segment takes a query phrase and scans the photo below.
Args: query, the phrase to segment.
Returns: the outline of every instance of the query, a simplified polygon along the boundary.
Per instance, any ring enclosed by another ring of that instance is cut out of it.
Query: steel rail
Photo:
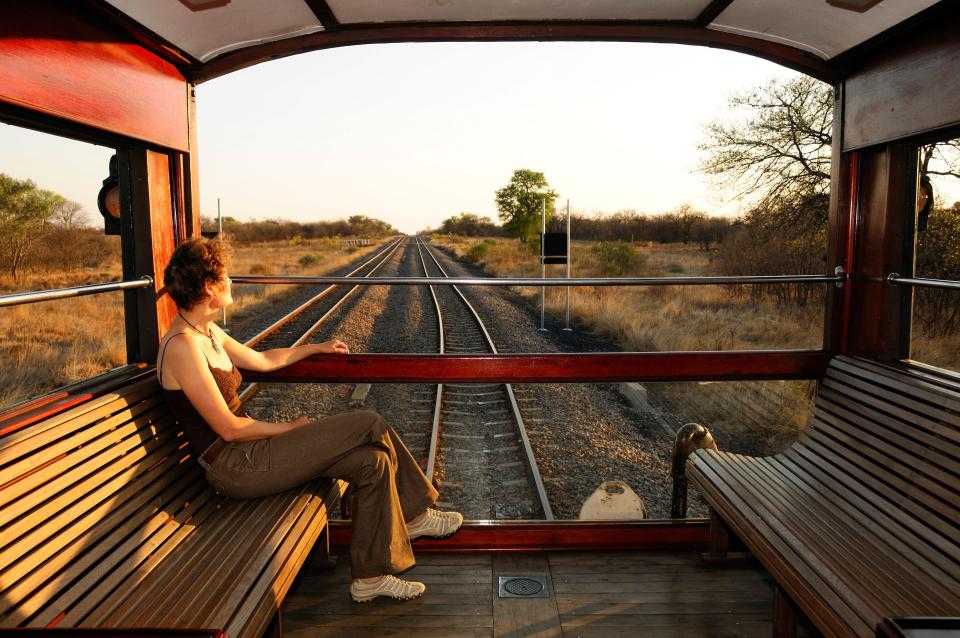
[[[548,279],[532,278],[408,277],[390,277],[378,278],[374,282],[357,278],[341,277],[279,276],[239,276],[230,278],[235,284],[314,284],[401,285],[442,285],[521,286],[637,286],[742,285],[809,284],[834,284],[841,285],[846,282],[846,275],[774,275],[695,277],[641,277],[619,278],[562,278]]]
[[[426,469],[426,474],[429,480],[433,480],[438,448],[439,432],[444,384],[440,382],[437,386],[431,430],[431,434]],[[439,354],[445,354],[443,318],[440,304],[433,286],[428,285],[437,315],[439,331]],[[415,244],[425,275],[429,275],[420,242],[415,239]]]
[[[548,500],[542,478],[538,468],[514,392],[510,383],[508,383],[504,385],[510,401],[527,462],[527,469],[536,491],[546,520],[555,520]],[[498,351],[483,322],[477,312],[456,285],[453,285],[453,290],[469,310],[472,316],[485,338],[492,353],[496,355]],[[444,277],[449,277],[446,272],[432,253],[429,246],[417,236],[417,241],[422,243],[426,251]]]
[[[261,342],[295,317],[336,289],[338,285],[332,285],[322,291],[287,315],[253,337],[244,343],[249,347]],[[295,347],[305,342],[360,286],[355,285],[309,328],[288,347]],[[377,262],[373,267],[364,277],[369,277],[391,258],[405,238],[401,237],[376,255],[359,266],[350,273],[352,275],[358,272],[373,262]],[[238,396],[241,403],[246,403],[259,388],[259,382],[251,382]]]
[[[245,345],[252,348],[294,318],[339,287],[342,283],[334,283],[323,290],[280,319],[269,326],[245,342]],[[379,252],[352,271],[345,277],[337,278],[351,281],[358,280],[363,281],[362,277],[355,279],[354,275],[362,270],[397,247],[403,239],[402,237],[388,246],[383,251]],[[231,282],[236,283],[247,277],[231,277]],[[307,283],[324,283],[322,282],[303,282]]]
[[[57,289],[0,295],[0,307],[6,307],[75,297],[134,289],[145,288],[153,285],[154,279],[150,276],[146,275],[138,279],[132,280]]]
[[[889,284],[917,287],[956,290],[960,290],[960,281],[925,278],[914,278],[904,277],[896,273],[890,273],[886,279]]]

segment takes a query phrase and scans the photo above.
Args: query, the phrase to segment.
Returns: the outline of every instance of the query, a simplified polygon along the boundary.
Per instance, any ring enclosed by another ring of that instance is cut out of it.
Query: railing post
[[[671,518],[686,518],[687,508],[687,494],[688,484],[685,472],[686,461],[690,454],[697,449],[708,449],[717,450],[716,444],[708,429],[698,423],[688,423],[680,428],[675,438],[672,465],[673,491],[671,503]]]

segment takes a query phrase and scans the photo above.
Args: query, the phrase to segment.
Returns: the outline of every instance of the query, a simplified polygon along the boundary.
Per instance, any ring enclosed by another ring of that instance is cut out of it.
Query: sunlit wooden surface
[[[311,567],[303,572],[284,603],[284,635],[300,638],[311,636],[426,636],[437,637],[486,636],[679,637],[768,637],[772,629],[772,579],[755,563],[718,566],[705,565],[696,552],[594,552],[517,554],[487,553],[421,554],[417,566],[405,576],[426,583],[428,592],[420,600],[401,602],[379,599],[367,604],[353,604],[349,597],[349,561],[341,556],[331,570]],[[547,576],[552,590],[551,598],[498,598],[497,585],[499,576]]]

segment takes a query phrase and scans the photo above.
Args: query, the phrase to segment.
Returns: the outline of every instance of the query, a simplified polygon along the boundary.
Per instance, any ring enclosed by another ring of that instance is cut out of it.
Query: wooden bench
[[[118,388],[18,428],[7,423],[0,441],[0,627],[199,628],[221,631],[234,638],[262,635],[271,625],[278,627],[280,603],[327,523],[327,513],[344,486],[340,481],[318,480],[282,494],[259,499],[237,500],[219,496],[209,487],[164,402],[152,370],[140,370]]]
[[[886,616],[960,616],[960,384],[955,377],[915,366],[882,364],[839,356],[832,361],[818,391],[814,411],[797,443],[781,454],[760,458],[700,449],[688,459],[687,474],[712,508],[711,553],[724,552],[728,525],[777,580],[776,635],[790,636],[796,628],[795,606],[800,608],[826,636],[874,636],[877,624]]]

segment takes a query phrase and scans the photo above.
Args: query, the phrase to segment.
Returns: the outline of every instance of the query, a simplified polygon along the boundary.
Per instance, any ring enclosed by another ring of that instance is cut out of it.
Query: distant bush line
[[[353,215],[346,219],[327,221],[301,222],[279,219],[256,220],[242,222],[232,217],[223,217],[223,232],[231,242],[243,245],[260,242],[281,241],[291,241],[332,237],[366,237],[377,239],[398,233],[388,222],[361,215]],[[201,219],[203,231],[218,231],[218,226],[214,219],[203,217]]]

